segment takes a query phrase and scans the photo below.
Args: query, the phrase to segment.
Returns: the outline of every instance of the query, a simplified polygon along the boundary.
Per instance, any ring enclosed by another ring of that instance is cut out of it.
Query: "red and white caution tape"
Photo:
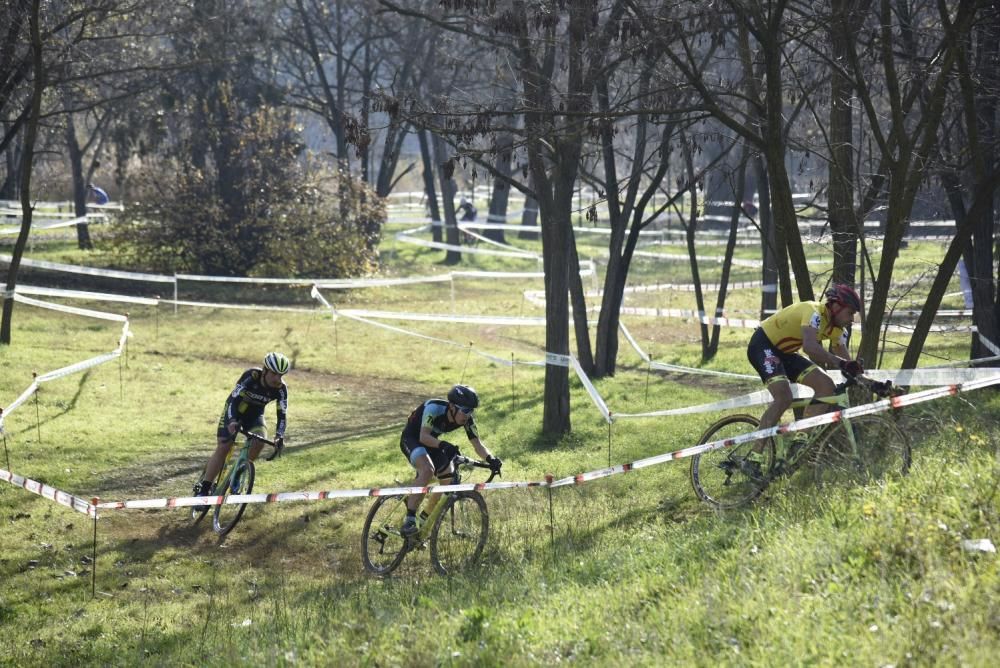
[[[78,512],[91,516],[96,516],[96,507],[90,502],[52,487],[43,483],[18,475],[4,469],[0,469],[0,479],[16,486],[70,508]]]
[[[988,378],[961,384],[932,388],[924,391],[883,400],[792,422],[788,424],[746,433],[738,436],[697,445],[628,463],[578,474],[553,481],[550,486],[555,487],[582,483],[700,454],[708,451],[736,445],[784,433],[808,430],[815,427],[865,415],[869,415],[900,408],[1000,384],[1000,374]]]
[[[253,503],[274,503],[288,501],[311,501],[338,498],[348,498],[473,491],[515,489],[537,487],[559,487],[583,483],[689,457],[709,451],[785,433],[802,431],[852,418],[889,411],[1000,384],[1000,373],[991,377],[967,383],[933,388],[920,392],[882,400],[732,437],[696,445],[627,463],[555,479],[547,475],[545,480],[518,482],[483,483],[470,484],[334,490],[235,495],[227,497],[185,497],[133,500],[96,503],[98,509],[174,508],[187,506]]]
[[[546,486],[549,481],[525,482],[473,483],[456,485],[416,486],[318,491],[286,492],[277,493],[198,497],[181,497],[104,502],[97,503],[97,509],[142,509],[169,508],[207,505],[275,503],[293,501],[311,501],[341,498],[348,498],[390,496],[400,496],[412,494],[429,494],[466,491],[500,490]]]

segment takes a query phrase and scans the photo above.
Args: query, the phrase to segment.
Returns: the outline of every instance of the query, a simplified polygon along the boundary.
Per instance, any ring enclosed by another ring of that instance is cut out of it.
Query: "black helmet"
[[[465,408],[474,409],[478,407],[479,403],[479,399],[475,390],[469,386],[461,385],[455,385],[448,393],[447,397],[449,402]]]
[[[851,287],[845,284],[834,284],[827,290],[826,295],[827,303],[836,303],[850,308],[857,312],[861,312],[861,299],[857,292]]]

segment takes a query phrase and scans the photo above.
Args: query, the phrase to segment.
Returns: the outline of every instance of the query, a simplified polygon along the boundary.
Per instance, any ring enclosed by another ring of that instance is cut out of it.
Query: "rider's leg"
[[[791,406],[793,399],[791,386],[787,378],[782,376],[771,378],[766,387],[772,396],[772,401],[762,415],[760,420],[759,429],[767,429],[778,424],[782,416]],[[764,445],[763,440],[754,445],[755,452],[762,452]]]
[[[434,467],[430,456],[424,448],[420,448],[411,454],[411,463],[416,470],[416,476],[413,486],[425,487],[434,475]],[[406,497],[405,504],[407,509],[405,520],[401,528],[403,536],[409,536],[417,532],[416,513],[425,494],[411,494]]]
[[[796,382],[803,384],[809,387],[813,390],[815,398],[831,397],[836,390],[835,384],[831,378],[817,367],[813,366],[798,378]],[[804,417],[810,417],[822,414],[832,409],[834,405],[827,403],[811,403],[804,409]]]
[[[229,452],[235,441],[231,438],[226,439],[220,437],[215,450],[209,459],[203,474],[203,481],[214,481],[222,469]]]
[[[430,494],[423,512],[427,514],[431,513],[443,495],[439,493],[435,494]],[[444,485],[448,485],[452,483],[453,479],[453,469],[449,466],[448,470],[437,475],[439,484]]]
[[[254,439],[251,445],[249,453],[249,458],[251,461],[255,461],[263,449],[265,444],[261,440]],[[263,427],[253,429],[253,433],[258,434],[263,438],[267,438],[267,430]]]
[[[434,476],[434,469],[433,464],[429,455],[425,453],[414,457],[414,461],[410,461],[416,470],[416,477],[414,481],[414,486],[421,487],[426,486]],[[408,514],[415,514],[421,503],[425,495],[423,494],[411,494],[407,496],[406,503]]]

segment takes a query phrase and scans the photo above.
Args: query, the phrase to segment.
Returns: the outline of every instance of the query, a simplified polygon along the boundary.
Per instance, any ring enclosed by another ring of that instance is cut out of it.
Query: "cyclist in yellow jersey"
[[[757,371],[774,399],[760,419],[760,429],[774,427],[793,401],[790,381],[811,387],[816,398],[830,396],[835,392],[834,382],[820,367],[837,368],[851,375],[860,375],[864,370],[860,362],[850,358],[847,348],[847,337],[856,313],[861,310],[861,301],[857,292],[848,285],[835,284],[826,293],[826,302],[808,301],[796,303],[782,309],[762,322],[751,338],[746,352],[750,363]],[[752,477],[761,477],[759,462],[748,459],[749,470],[745,472]],[[812,405],[806,408],[806,416],[820,414],[828,408],[823,405]],[[758,453],[764,449],[762,442],[753,450]],[[824,348],[823,341],[829,341],[829,350]],[[801,349],[807,357],[796,353]]]

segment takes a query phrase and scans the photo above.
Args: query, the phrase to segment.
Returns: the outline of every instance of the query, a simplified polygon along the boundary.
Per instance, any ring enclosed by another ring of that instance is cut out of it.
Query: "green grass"
[[[250,506],[242,522],[221,545],[205,523],[193,528],[185,510],[108,511],[98,523],[96,597],[90,596],[92,523],[88,518],[9,485],[0,484],[0,665],[17,665],[526,665],[570,661],[607,665],[986,665],[1000,650],[1000,583],[996,555],[965,552],[961,540],[996,536],[1000,397],[987,390],[906,410],[905,425],[915,444],[912,475],[883,486],[831,490],[821,495],[794,479],[773,487],[751,510],[718,515],[694,500],[686,460],[563,489],[487,492],[492,527],[484,562],[472,572],[447,579],[435,575],[425,552],[410,554],[395,575],[382,581],[363,572],[359,552],[361,526],[370,503],[365,499]],[[256,492],[385,486],[412,478],[398,447],[398,434],[410,410],[460,379],[475,385],[486,401],[477,416],[485,442],[505,459],[505,480],[568,475],[608,465],[609,429],[575,378],[571,383],[573,432],[556,442],[540,434],[542,370],[498,365],[466,351],[329,316],[216,309],[129,307],[133,331],[126,359],[45,384],[38,396],[7,417],[6,454],[14,471],[82,496],[107,500],[186,495],[209,453],[223,400],[242,370],[276,347],[293,356],[287,456],[258,468]],[[12,346],[0,348],[0,401],[8,403],[30,384],[32,371],[45,372],[114,349],[121,326],[17,305]],[[410,311],[543,315],[519,295],[541,281],[463,281],[442,285],[325,293],[337,306]],[[653,372],[621,341],[618,374],[595,383],[614,411],[639,412],[711,401],[758,389],[757,384]],[[718,414],[619,421],[609,431],[612,462],[628,461],[690,445]],[[544,330],[391,322],[430,336],[451,339],[504,358],[539,359]],[[700,366],[699,328],[680,320],[626,318],[630,330],[656,360]],[[402,245],[388,238],[382,253],[387,275],[419,275],[447,271],[439,253]],[[190,298],[311,303],[292,290],[237,291],[190,285]],[[746,330],[725,330],[711,368],[745,373]],[[953,359],[967,354],[967,335],[932,336],[929,351]],[[32,258],[99,264],[102,256],[53,245]],[[685,264],[649,262],[643,279],[690,281]],[[469,256],[460,268],[534,270],[535,263]],[[934,256],[934,246],[913,244],[900,275],[914,277]],[[659,293],[648,304],[693,309],[691,294]],[[757,292],[734,292],[731,308],[755,309]],[[898,363],[906,338],[895,337],[884,366]],[[23,282],[46,285],[41,272]]]

